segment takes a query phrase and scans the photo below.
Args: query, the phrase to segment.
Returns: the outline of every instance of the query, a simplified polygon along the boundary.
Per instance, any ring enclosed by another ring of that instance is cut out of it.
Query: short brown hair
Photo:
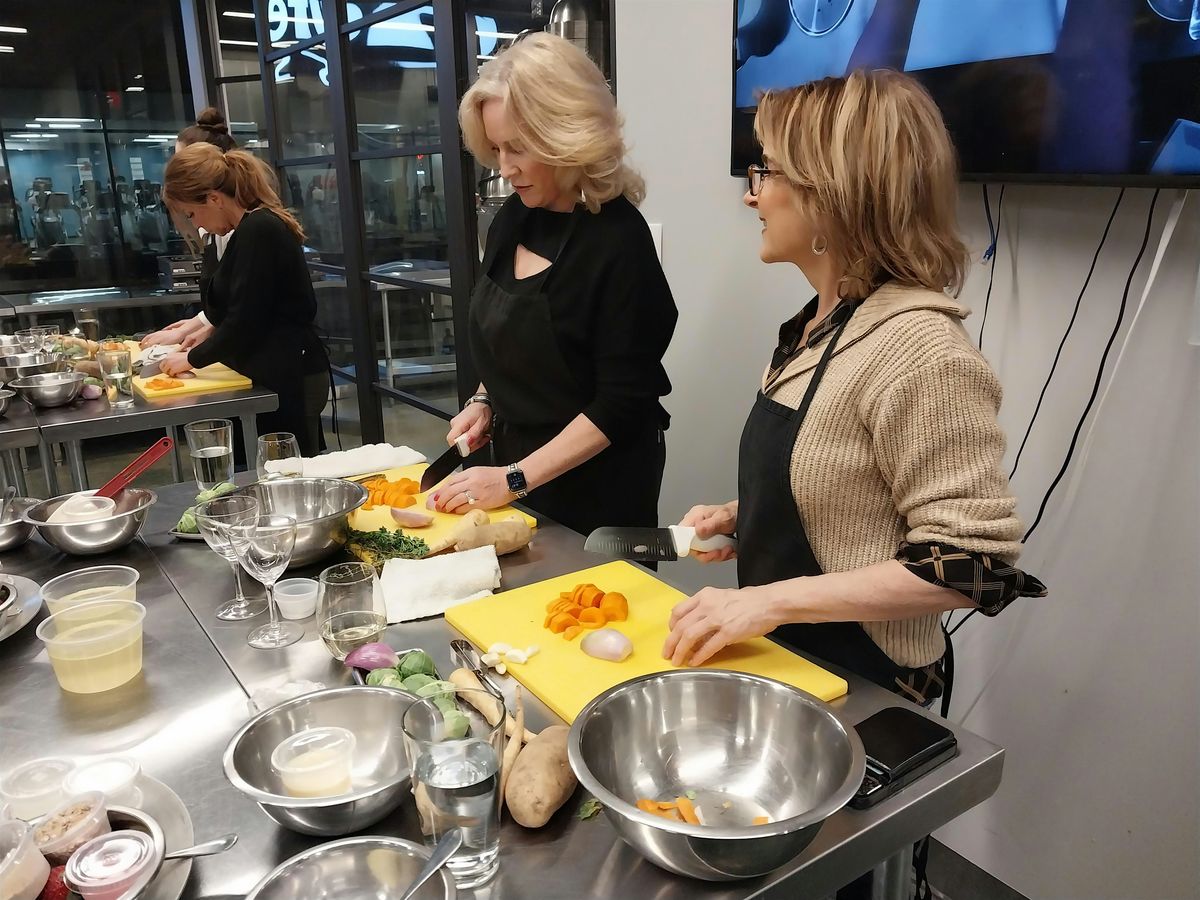
[[[756,136],[773,163],[797,190],[802,204],[832,230],[830,240],[843,256],[846,272],[839,290],[843,297],[862,300],[887,281],[941,291],[960,291],[969,256],[958,234],[956,219],[958,168],[953,145],[936,104],[917,80],[892,70],[863,70],[785,90],[768,92],[760,98],[755,124]]]

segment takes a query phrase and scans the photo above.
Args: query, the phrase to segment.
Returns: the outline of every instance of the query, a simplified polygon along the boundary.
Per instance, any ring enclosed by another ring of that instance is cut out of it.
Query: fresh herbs
[[[378,530],[366,532],[350,529],[348,537],[350,551],[357,557],[368,564],[379,566],[391,558],[417,559],[425,558],[430,548],[424,539],[408,535],[400,531],[393,531],[381,526]]]
[[[588,798],[581,802],[579,807],[576,813],[576,817],[581,821],[585,821],[594,817],[601,811],[602,807],[600,801],[595,798]]]

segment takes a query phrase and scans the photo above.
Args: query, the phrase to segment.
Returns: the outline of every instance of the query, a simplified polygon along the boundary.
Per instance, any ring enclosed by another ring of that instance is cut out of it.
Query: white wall
[[[997,797],[943,829],[938,838],[1031,898],[1184,898],[1200,891],[1198,805],[1200,582],[1200,481],[1197,477],[1199,349],[1188,345],[1200,234],[1200,198],[1191,199],[1097,424],[1090,456],[1072,506],[1064,508],[1072,466],[1022,561],[1051,586],[1048,599],[1022,601],[996,620],[973,619],[957,637],[959,671],[954,717],[1009,749],[1005,777]],[[718,502],[735,496],[737,440],[778,325],[811,295],[797,270],[759,263],[757,218],[740,205],[742,186],[728,175],[731,0],[618,0],[616,36],[618,91],[635,160],[648,180],[647,219],[664,224],[664,264],[680,309],[680,323],[666,363],[674,382],[662,518],[672,522],[694,502]],[[1109,188],[1022,187],[1007,188],[1002,241],[983,346],[1007,390],[1002,419],[1010,437],[1010,467],[1117,192]],[[1028,523],[1059,466],[1088,394],[1144,227],[1150,191],[1130,190],[1123,204],[1013,483]],[[978,185],[964,185],[961,217],[975,255],[988,243]],[[1173,194],[1163,192],[1148,252],[1130,295],[1130,313],[1109,361],[1109,372],[1135,307]],[[977,265],[964,292],[978,333],[988,272]],[[732,582],[732,574],[688,563],[679,570],[692,584]]]

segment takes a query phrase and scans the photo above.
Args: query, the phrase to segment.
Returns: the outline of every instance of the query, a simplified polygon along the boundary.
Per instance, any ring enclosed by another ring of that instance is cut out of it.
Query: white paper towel
[[[380,581],[386,605],[388,622],[393,624],[442,614],[451,607],[489,595],[500,586],[500,566],[493,546],[487,545],[475,549],[435,556],[420,560],[390,559],[385,564]]]
[[[296,459],[276,460],[266,462],[267,471],[273,473],[291,473],[299,470],[304,477],[346,478],[421,463],[427,459],[424,455],[406,446],[397,447],[386,443],[364,446],[344,451],[337,451],[316,457],[301,459],[298,467]]]

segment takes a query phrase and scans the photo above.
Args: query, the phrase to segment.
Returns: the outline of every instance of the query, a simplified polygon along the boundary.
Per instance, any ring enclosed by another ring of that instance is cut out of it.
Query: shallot
[[[396,667],[400,661],[398,655],[392,647],[382,643],[376,642],[363,645],[353,650],[346,656],[344,664],[349,667],[371,670]]]
[[[614,662],[619,662],[629,657],[633,651],[632,643],[627,636],[613,628],[602,628],[591,632],[584,636],[581,645],[583,652],[596,658]]]

